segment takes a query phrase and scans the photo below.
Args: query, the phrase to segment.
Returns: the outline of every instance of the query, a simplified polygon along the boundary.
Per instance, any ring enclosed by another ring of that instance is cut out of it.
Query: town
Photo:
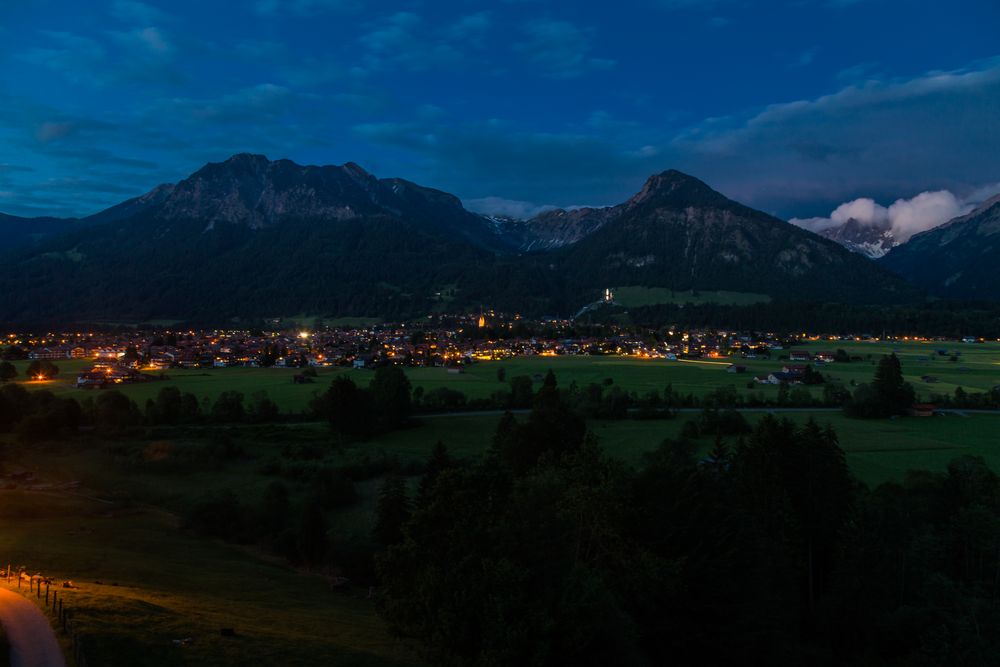
[[[140,329],[62,333],[8,333],[0,343],[0,357],[9,360],[94,360],[94,365],[81,375],[81,386],[108,381],[118,384],[138,381],[140,374],[174,368],[277,367],[299,368],[347,366],[364,370],[390,364],[419,367],[445,367],[458,370],[475,362],[535,356],[612,355],[642,359],[676,361],[715,361],[732,373],[745,373],[746,366],[721,360],[779,358],[792,364],[778,364],[772,373],[754,376],[756,383],[800,382],[809,364],[823,365],[848,360],[845,351],[835,349],[836,343],[866,341],[887,343],[920,342],[948,345],[983,343],[985,338],[970,336],[959,339],[877,336],[868,333],[835,335],[799,332],[747,332],[704,330],[646,329],[605,326],[578,327],[570,320],[531,321],[492,312],[485,314],[435,317],[417,325],[402,323],[362,327],[285,327],[271,331]],[[942,356],[953,352],[945,346],[932,351]],[[809,345],[810,349],[787,349]]]

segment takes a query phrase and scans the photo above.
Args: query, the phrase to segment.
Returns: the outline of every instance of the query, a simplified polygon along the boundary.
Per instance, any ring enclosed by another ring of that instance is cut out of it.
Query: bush
[[[185,526],[201,536],[218,538],[238,542],[246,541],[247,534],[247,526],[252,524],[246,507],[242,505],[232,491],[224,490],[200,500],[194,504],[186,514]]]
[[[342,508],[353,504],[357,499],[357,494],[354,482],[340,472],[330,468],[321,468],[315,474],[310,483],[309,495],[317,500],[323,509],[330,510]]]
[[[27,366],[26,375],[29,379],[51,379],[59,375],[59,368],[49,360],[34,360]]]

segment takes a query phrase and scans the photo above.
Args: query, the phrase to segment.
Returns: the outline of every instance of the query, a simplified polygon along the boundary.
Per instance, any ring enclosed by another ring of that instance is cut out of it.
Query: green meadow
[[[333,572],[313,573],[294,570],[251,545],[239,547],[195,536],[183,528],[182,517],[207,496],[225,489],[250,506],[260,503],[266,487],[278,478],[288,484],[293,504],[305,498],[310,470],[316,467],[372,466],[389,460],[397,470],[414,470],[440,441],[459,459],[477,459],[490,445],[498,414],[424,416],[412,427],[353,444],[336,445],[323,423],[170,429],[116,442],[87,437],[68,442],[26,446],[7,435],[7,468],[34,470],[46,483],[80,482],[78,490],[0,490],[0,558],[80,584],[65,594],[85,632],[90,664],[198,665],[231,664],[314,664],[319,654],[333,665],[417,665],[413,648],[390,638],[364,588],[331,586]],[[561,385],[611,382],[639,394],[672,386],[675,392],[698,395],[726,386],[764,396],[776,394],[776,386],[747,386],[754,375],[780,369],[787,349],[766,360],[725,359],[670,361],[611,356],[529,357],[472,364],[459,375],[442,368],[407,368],[413,387],[458,389],[471,398],[487,397],[506,386],[497,375],[539,377],[552,369]],[[813,418],[836,429],[853,475],[869,485],[901,480],[911,469],[943,470],[956,456],[976,454],[1000,471],[1000,414],[950,414],[929,419],[850,420],[833,410],[779,413],[795,422]],[[803,347],[814,352],[843,349],[858,360],[823,366],[823,373],[848,386],[870,380],[879,356],[895,351],[919,395],[988,390],[1000,383],[1000,344],[814,341]],[[223,391],[266,392],[284,411],[302,411],[336,374],[348,374],[363,385],[374,375],[369,370],[319,369],[314,384],[292,384],[296,369],[270,368],[166,370],[167,379],[119,388],[141,405],[166,386],[175,386],[209,403]],[[678,437],[686,422],[699,418],[696,412],[683,412],[668,420],[591,421],[588,425],[608,453],[636,469],[663,440]],[[382,472],[355,480],[355,501],[327,515],[330,538],[343,549],[370,548],[370,534]],[[23,378],[28,362],[16,362],[24,386],[82,399],[95,393],[74,388],[75,376],[89,361],[56,361],[61,371],[58,378],[40,383]],[[239,455],[223,461],[199,459],[211,442],[222,437],[239,444]],[[729,362],[747,366],[746,375],[726,373]],[[235,627],[238,637],[221,637],[221,627]],[[697,446],[706,454],[714,441],[702,437]],[[746,411],[751,424],[767,411]],[[315,451],[315,456],[297,457],[298,451]]]
[[[394,666],[419,664],[413,648],[389,636],[363,586],[332,586],[333,571],[314,573],[295,570],[251,545],[235,546],[195,536],[183,527],[183,518],[201,498],[229,490],[249,507],[259,503],[267,486],[278,479],[287,484],[294,504],[306,495],[309,469],[324,466],[338,468],[390,459],[402,470],[425,459],[437,442],[445,443],[454,457],[472,461],[488,448],[499,417],[494,414],[424,417],[413,426],[358,443],[336,445],[325,425],[316,423],[153,430],[144,436],[107,441],[87,436],[75,441],[25,445],[6,435],[8,469],[33,469],[51,488],[34,491],[0,490],[0,559],[79,584],[80,588],[60,592],[76,614],[90,664],[197,665],[234,664],[316,665],[318,655],[327,664]],[[849,420],[834,411],[809,411],[778,414],[798,422],[811,418],[836,428],[853,474],[870,485],[901,480],[909,469],[943,470],[951,459],[966,454],[981,456],[1000,471],[1000,414],[977,414],[870,421]],[[417,369],[415,381],[424,373],[444,383],[468,382],[496,388],[495,366],[506,365],[508,372],[527,373],[555,366],[556,372],[582,382],[611,377],[624,386],[637,389],[662,382],[661,373],[685,373],[694,387],[698,378],[727,380],[729,376],[693,365],[606,358],[544,358],[478,365],[466,375],[430,374],[439,369]],[[643,465],[644,456],[666,439],[678,437],[685,423],[699,416],[686,411],[669,420],[590,421],[588,425],[606,451],[635,469]],[[327,522],[336,553],[368,546],[381,476],[357,480],[355,502],[328,512]],[[261,379],[288,375],[282,369],[225,369],[209,372],[204,391],[238,388],[230,380],[241,375],[248,392]],[[238,454],[223,461],[198,459],[210,442],[223,437],[239,444]],[[697,441],[702,453],[712,448],[712,437]],[[288,453],[310,448],[317,453],[304,458]],[[858,377],[867,376],[868,363],[856,363]],[[767,412],[745,412],[751,424]],[[237,637],[220,636],[223,627],[235,628]],[[66,482],[79,482],[78,489],[59,489]]]
[[[563,386],[575,381],[580,386],[609,379],[625,390],[638,392],[661,391],[669,383],[675,392],[700,396],[719,387],[733,386],[743,394],[753,392],[765,397],[777,395],[777,386],[748,386],[754,375],[780,370],[788,350],[775,351],[770,360],[719,359],[674,361],[615,356],[539,356],[473,363],[460,374],[449,373],[445,368],[411,368],[406,370],[413,386],[430,390],[444,386],[461,391],[471,398],[486,398],[505,386],[498,381],[498,370],[503,369],[507,379],[520,375],[541,376],[552,369]],[[821,372],[848,386],[870,380],[879,356],[895,351],[900,358],[906,379],[913,384],[919,395],[928,398],[935,393],[952,394],[959,386],[968,391],[986,391],[1000,384],[1000,343],[894,343],[875,342],[815,341],[800,347],[814,352],[841,349],[862,360],[824,365]],[[119,388],[141,405],[165,386],[175,386],[202,399],[213,400],[223,391],[236,390],[248,395],[265,391],[284,411],[303,411],[316,393],[322,391],[337,373],[347,373],[360,384],[366,384],[372,375],[371,371],[342,368],[319,369],[315,383],[298,385],[291,382],[298,369],[237,367],[164,371],[167,379]],[[61,376],[43,383],[24,379],[27,362],[17,362],[21,382],[30,388],[43,388],[80,398],[93,392],[74,387],[75,375],[90,363],[83,360],[57,361]],[[744,375],[725,372],[730,362],[748,367]],[[957,353],[957,361],[951,361],[952,355],[938,356],[937,350]],[[924,382],[924,376],[932,376],[937,382]],[[815,387],[810,390],[818,396],[822,390]]]

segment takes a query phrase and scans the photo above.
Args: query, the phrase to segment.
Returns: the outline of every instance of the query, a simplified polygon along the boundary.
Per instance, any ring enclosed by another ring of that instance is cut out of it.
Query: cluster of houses
[[[385,363],[453,367],[476,361],[538,355],[622,355],[645,359],[726,358],[734,354],[749,358],[769,357],[771,349],[781,349],[782,340],[771,334],[748,335],[714,331],[635,332],[608,327],[599,335],[575,335],[572,322],[553,319],[525,323],[519,316],[507,317],[492,312],[475,316],[438,316],[418,326],[404,324],[348,328],[322,328],[317,331],[251,332],[238,330],[186,331],[138,331],[53,334],[38,337],[8,338],[8,344],[20,344],[30,359],[95,359],[144,373],[169,369],[242,366],[315,367],[335,366],[374,367]],[[101,373],[91,369],[81,375],[81,386],[98,383]],[[135,381],[124,376],[113,380]]]
[[[807,362],[805,363],[786,363],[778,370],[755,376],[753,381],[759,384],[774,385],[786,384],[790,385],[801,384],[805,381],[810,364],[818,365],[832,363],[837,360],[837,354],[833,352],[821,352],[811,353],[805,350],[790,350],[787,356],[790,362]],[[734,364],[726,369],[732,373],[746,373],[746,367]]]
[[[864,339],[868,336],[827,337],[705,330],[638,330],[606,326],[597,334],[579,335],[572,321],[549,318],[527,322],[519,317],[490,312],[466,315],[435,315],[423,323],[349,327],[315,327],[315,332],[289,328],[284,331],[213,330],[88,332],[34,336],[8,335],[6,345],[19,345],[30,359],[93,359],[111,364],[113,369],[93,367],[80,375],[79,386],[138,382],[144,374],[173,368],[350,366],[357,368],[370,368],[389,363],[417,366],[459,367],[471,362],[537,355],[616,355],[655,360],[769,359],[779,353],[789,361],[779,370],[753,378],[761,384],[800,383],[807,365],[836,362],[837,354],[785,348],[802,341]],[[726,369],[732,373],[746,373],[747,367],[736,362]]]
[[[84,389],[99,389],[122,384],[131,384],[150,380],[152,377],[144,374],[133,368],[109,361],[99,361],[92,366],[78,375],[76,381],[76,387]]]

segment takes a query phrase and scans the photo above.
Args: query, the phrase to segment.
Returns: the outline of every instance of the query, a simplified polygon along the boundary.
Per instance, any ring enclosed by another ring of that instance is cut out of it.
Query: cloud
[[[694,172],[738,200],[772,210],[793,210],[818,203],[830,206],[864,195],[883,201],[906,191],[948,189],[956,192],[997,173],[995,156],[1000,153],[1000,132],[996,132],[996,109],[1000,101],[1000,58],[952,71],[937,71],[907,79],[872,79],[821,97],[771,105],[754,113],[706,120],[681,132],[664,147],[663,155],[674,158],[676,167]]]
[[[947,190],[923,192],[909,199],[903,198],[898,199],[888,207],[881,206],[870,198],[860,198],[841,204],[827,217],[818,217],[803,219],[793,218],[789,222],[816,232],[840,225],[852,219],[869,226],[887,226],[899,242],[907,242],[913,235],[926,231],[967,213],[988,198],[1000,192],[1000,182],[976,189],[962,199]]]
[[[53,70],[75,83],[100,83],[106,78],[104,72],[106,52],[103,46],[94,39],[66,32],[45,30],[37,33],[48,43],[44,46],[35,47],[15,55],[18,60],[37,66]]]
[[[454,45],[444,40],[428,39],[428,32],[432,29],[425,25],[420,16],[412,12],[401,11],[392,15],[378,26],[362,36],[360,41],[366,52],[363,62],[366,70],[402,69],[413,71],[424,71],[445,63],[461,62],[461,54]]]
[[[556,133],[522,131],[509,122],[496,119],[482,122],[456,122],[446,114],[436,118],[419,118],[406,122],[365,123],[353,126],[354,133],[365,141],[402,152],[406,157],[399,162],[415,180],[431,183],[469,199],[480,199],[494,196],[523,201],[548,201],[560,206],[589,202],[617,203],[637,190],[646,176],[662,168],[662,159],[652,150],[622,144],[622,129],[612,129],[606,137],[595,134],[588,124],[581,125],[579,131]]]
[[[743,0],[652,0],[653,5],[669,11],[685,11],[692,10],[707,11],[729,6],[743,7],[748,4]],[[829,9],[845,9],[871,0],[788,0],[787,5],[816,5]]]
[[[812,64],[820,50],[819,47],[813,47],[802,52],[796,57],[790,65],[790,67],[806,67]]]
[[[507,199],[495,196],[476,198],[463,200],[463,205],[469,210],[486,215],[500,216],[523,220],[532,218],[546,211],[559,208],[553,205],[541,205],[527,201]]]
[[[492,27],[492,18],[489,12],[484,11],[477,13],[468,15],[461,17],[453,24],[446,29],[446,33],[452,38],[461,40],[470,39],[480,39]]]
[[[174,52],[174,47],[161,30],[155,27],[147,27],[135,30],[123,32],[119,31],[113,31],[108,33],[126,49],[142,56],[161,58],[170,56]]]
[[[257,0],[252,6],[254,13],[262,16],[291,15],[297,17],[308,17],[330,12],[355,12],[363,6],[361,0]]]
[[[482,12],[461,16],[453,22],[442,25],[426,21],[418,14],[408,11],[400,11],[371,26],[358,40],[364,50],[361,65],[354,68],[351,73],[360,76],[366,76],[372,72],[398,70],[417,72],[428,71],[444,67],[453,68],[466,68],[477,62],[475,54],[488,46],[486,37],[493,24],[490,13]]]
[[[45,143],[65,137],[72,131],[73,127],[71,123],[61,122],[52,122],[48,121],[42,123],[38,128],[35,134],[36,139],[41,143]]]
[[[35,140],[40,144],[50,144],[72,137],[82,135],[86,138],[94,138],[95,133],[105,133],[115,127],[111,124],[90,119],[59,115],[58,117],[45,119],[38,123],[34,133]]]
[[[905,242],[915,234],[937,226],[962,214],[973,208],[973,204],[964,204],[949,191],[938,191],[934,192],[924,192],[909,200],[899,199],[890,206],[888,213],[894,234],[900,242]]]
[[[883,225],[889,222],[889,213],[888,209],[878,204],[872,198],[859,198],[839,205],[828,217],[816,217],[804,219],[794,218],[789,221],[794,224],[817,232],[843,224],[849,220],[854,219],[867,225],[876,226]]]
[[[591,47],[590,38],[584,30],[567,21],[551,20],[536,20],[522,26],[526,39],[513,47],[519,53],[544,76],[566,79],[579,77],[587,73],[612,69],[616,64],[614,60],[590,56]]]
[[[0,166],[0,174],[5,173],[19,172],[26,173],[34,172],[36,170],[34,168],[22,165],[17,165],[6,163],[2,163]]]
[[[39,31],[41,45],[15,54],[16,59],[34,66],[50,70],[74,84],[103,88],[126,81],[146,85],[177,82],[180,78],[178,72],[173,68],[174,44],[160,28],[150,26],[131,30],[110,30],[91,37],[60,31]]]
[[[168,15],[156,8],[148,4],[134,0],[115,0],[112,6],[112,16],[123,22],[137,24],[144,26],[148,26],[168,20]]]
[[[151,121],[160,118],[168,117],[182,123],[200,124],[207,123],[226,125],[238,122],[255,122],[264,125],[285,113],[295,102],[309,97],[295,93],[287,87],[271,83],[263,83],[214,98],[172,98],[161,101],[147,112]]]

